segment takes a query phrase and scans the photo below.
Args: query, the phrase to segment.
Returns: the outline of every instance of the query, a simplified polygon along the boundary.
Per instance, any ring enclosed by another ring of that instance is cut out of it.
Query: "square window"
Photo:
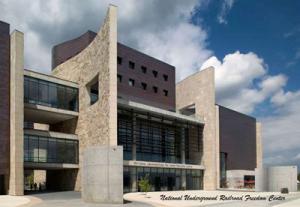
[[[154,86],[153,87],[153,91],[154,93],[158,93],[158,87]]]
[[[118,74],[117,77],[119,83],[123,82],[122,81],[122,76]]]
[[[133,87],[135,84],[135,80],[133,79],[129,79],[128,83],[130,87],[131,85]]]
[[[117,58],[117,62],[120,66],[122,63],[122,58],[118,56]]]
[[[146,90],[147,88],[147,84],[143,82],[141,83],[143,90]]]
[[[155,78],[156,76],[157,78],[158,72],[157,71],[153,70],[152,72]]]
[[[165,74],[163,75],[164,81],[168,81],[168,75]]]
[[[130,69],[134,69],[135,67],[135,63],[131,61],[129,61],[129,67]]]
[[[168,90],[163,90],[164,94],[164,96],[168,96]]]
[[[148,73],[147,72],[147,67],[143,66],[141,66],[141,69],[144,74]]]

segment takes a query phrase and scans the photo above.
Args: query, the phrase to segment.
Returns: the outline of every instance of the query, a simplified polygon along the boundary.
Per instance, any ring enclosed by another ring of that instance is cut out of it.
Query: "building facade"
[[[257,148],[261,147],[257,136],[256,119],[251,119],[250,134],[231,134],[227,126],[227,119],[234,121],[234,117],[223,115],[223,107],[215,106],[214,68],[209,68],[198,72],[175,84],[175,67],[126,46],[117,42],[117,7],[110,6],[103,24],[98,33],[89,31],[81,36],[53,47],[52,54],[52,71],[50,75],[38,73],[24,68],[24,47],[23,34],[16,30],[9,35],[9,24],[0,23],[1,59],[1,100],[1,116],[7,117],[1,120],[0,140],[6,147],[0,150],[5,155],[0,161],[0,185],[2,192],[14,195],[21,195],[32,188],[32,182],[42,184],[42,188],[53,190],[71,190],[82,191],[84,200],[100,202],[122,202],[122,193],[140,191],[138,181],[148,176],[152,191],[215,189],[219,188],[224,166],[220,162],[225,152],[228,157],[226,169],[253,170],[261,158]],[[231,161],[231,156],[242,155],[244,151],[236,151],[234,146],[239,143],[246,143],[248,149],[243,156],[247,163]],[[229,125],[238,131],[249,124],[240,122],[240,125]]]

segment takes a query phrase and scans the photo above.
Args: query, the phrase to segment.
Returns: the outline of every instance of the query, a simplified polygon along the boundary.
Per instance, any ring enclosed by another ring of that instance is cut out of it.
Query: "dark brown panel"
[[[9,24],[0,21],[0,118],[0,175],[2,174],[9,175],[9,149],[10,127],[10,41],[9,28]]]
[[[122,77],[122,81],[118,83],[118,97],[125,99],[168,110],[175,111],[175,67],[126,46],[122,44],[118,43],[117,49],[118,51],[118,55],[122,60],[121,64],[118,63],[118,74]],[[75,39],[62,43],[53,47],[52,52],[52,66],[53,68],[69,59],[79,53],[85,48],[86,48],[96,35],[93,31],[89,31]],[[134,80],[134,87],[129,86],[129,79]],[[143,74],[142,67],[147,68],[147,72]],[[129,63],[134,64],[134,69],[130,67]],[[157,72],[157,77],[153,74],[153,70]],[[142,89],[146,84],[147,86],[146,90]],[[157,89],[157,93],[153,90]]]
[[[254,118],[226,108],[221,106],[219,108],[220,136],[220,152],[226,152],[228,156],[227,159],[227,170],[240,170],[238,169],[247,170],[254,170],[256,166],[256,119]]]
[[[133,49],[119,43],[118,44],[118,57],[122,57],[122,64],[118,64],[118,74],[122,76],[122,82],[118,84],[118,95],[125,99],[127,99],[156,107],[174,111],[175,109],[175,67],[151,57]],[[129,79],[133,79],[135,83],[134,87],[129,85]],[[130,68],[129,62],[134,62],[134,69]],[[142,67],[147,67],[147,72],[143,74]],[[148,84],[146,90],[143,89],[142,83]],[[168,91],[168,96],[165,97],[164,90]],[[154,76],[153,71],[157,71],[157,77]],[[167,75],[168,79],[165,82],[164,75]],[[155,93],[153,87],[157,87],[157,93]]]

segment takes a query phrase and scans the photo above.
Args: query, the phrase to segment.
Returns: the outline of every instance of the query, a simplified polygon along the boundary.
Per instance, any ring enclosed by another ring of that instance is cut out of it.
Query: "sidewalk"
[[[0,198],[0,207],[14,207],[21,206],[27,204],[31,201],[28,197],[22,196],[13,196],[5,195],[1,195]]]

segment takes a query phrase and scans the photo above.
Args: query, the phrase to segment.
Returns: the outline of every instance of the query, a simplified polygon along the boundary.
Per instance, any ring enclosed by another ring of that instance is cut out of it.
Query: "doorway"
[[[5,188],[4,175],[0,175],[0,195],[4,195],[5,193]]]

